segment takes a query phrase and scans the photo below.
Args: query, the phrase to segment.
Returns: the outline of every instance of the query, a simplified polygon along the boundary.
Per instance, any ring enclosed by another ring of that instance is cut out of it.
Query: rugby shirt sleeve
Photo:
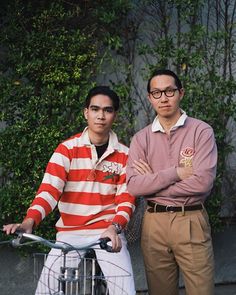
[[[127,189],[126,180],[126,165],[122,170],[119,178],[119,182],[117,184],[117,190],[115,198],[116,208],[116,213],[112,221],[112,222],[116,222],[118,223],[124,228],[127,223],[128,223],[135,208],[135,197],[128,193]]]
[[[56,148],[53,154],[48,163],[46,169],[42,182],[32,203],[27,211],[26,218],[32,218],[35,222],[36,226],[55,208],[62,193],[64,188],[70,164],[70,160],[69,151],[65,145],[61,144]]]

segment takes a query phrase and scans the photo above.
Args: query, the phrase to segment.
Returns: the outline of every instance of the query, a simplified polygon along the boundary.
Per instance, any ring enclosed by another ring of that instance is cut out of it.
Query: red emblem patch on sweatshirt
[[[195,153],[194,149],[190,147],[186,147],[185,149],[180,152],[181,159],[180,162],[181,166],[188,167],[192,167],[192,162],[193,156]]]

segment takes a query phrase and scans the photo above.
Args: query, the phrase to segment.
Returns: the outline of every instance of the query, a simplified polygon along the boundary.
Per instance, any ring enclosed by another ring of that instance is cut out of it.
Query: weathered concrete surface
[[[17,254],[15,250],[9,247],[0,247],[0,295],[30,295],[34,294],[34,290],[36,283],[33,279],[33,261],[32,257],[22,257]]]
[[[4,246],[0,246],[0,295],[33,295],[36,284],[33,275],[33,260],[32,256],[24,257],[19,256],[14,249]],[[217,285],[215,295],[236,295],[236,225],[231,225],[222,232],[213,235],[213,241],[215,253],[216,269],[215,281]],[[130,246],[130,250],[135,276],[136,288],[139,292],[136,294],[147,294],[147,289],[145,277],[145,273],[139,243],[138,242]],[[179,294],[184,294],[184,290],[182,288]],[[218,284],[226,284],[223,286]]]
[[[216,286],[214,295],[236,295],[236,286],[235,284],[231,285],[232,284],[228,285],[218,285]],[[186,295],[185,290],[181,288],[179,292],[179,295]],[[139,292],[138,290],[137,295],[148,295],[148,292]]]

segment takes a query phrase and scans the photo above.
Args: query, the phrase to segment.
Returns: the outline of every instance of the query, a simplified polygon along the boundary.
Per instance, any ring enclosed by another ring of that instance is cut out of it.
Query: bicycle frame
[[[16,238],[9,241],[14,247],[19,247],[31,243],[23,241],[23,239],[28,239],[34,242],[40,243],[51,248],[57,249],[61,250],[62,262],[59,272],[54,272],[53,275],[58,282],[57,287],[55,288],[49,284],[49,279],[52,271],[48,268],[47,276],[48,280],[44,285],[47,289],[46,293],[40,291],[38,294],[63,295],[104,295],[109,294],[106,282],[110,277],[104,277],[96,258],[86,258],[88,257],[81,258],[81,264],[72,266],[67,264],[67,256],[70,251],[75,251],[75,254],[79,254],[80,249],[82,251],[93,248],[94,246],[99,245],[101,249],[104,249],[110,253],[112,250],[111,246],[107,245],[108,239],[100,239],[88,245],[75,246],[61,242],[54,243],[35,235],[20,232]],[[116,272],[110,276],[111,280],[108,284],[114,284],[115,288],[119,288],[121,290],[119,294],[127,295],[126,291],[116,285],[112,280],[115,277],[126,277],[131,275],[122,269],[125,275],[116,275]],[[89,293],[87,293],[86,288],[89,281]],[[87,273],[89,267],[89,276]],[[61,256],[57,256],[56,260]],[[116,264],[115,267],[120,268]],[[68,258],[72,259],[71,258],[70,254]],[[109,261],[105,262],[109,264]]]
[[[106,279],[102,272],[96,257],[95,250],[89,249],[85,254],[81,261],[79,265],[74,267],[66,265],[66,260],[64,264],[63,253],[61,260],[63,262],[57,277],[59,282],[58,289],[56,292],[50,292],[54,295],[56,294],[71,295],[82,295],[86,294],[95,295],[103,295],[108,294],[108,287],[106,283]],[[34,259],[34,278],[38,281],[43,266],[46,260],[47,254],[40,253],[36,253],[33,255]],[[52,277],[53,275],[56,273],[52,273]]]

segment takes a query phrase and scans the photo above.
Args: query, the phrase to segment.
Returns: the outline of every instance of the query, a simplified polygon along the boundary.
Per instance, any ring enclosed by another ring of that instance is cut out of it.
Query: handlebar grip
[[[110,238],[106,237],[104,238],[100,238],[100,245],[101,249],[106,250],[108,252],[113,252],[112,248],[113,247],[107,244],[107,243],[111,241]]]
[[[25,232],[21,229],[16,229],[14,233],[10,233],[13,235],[15,234],[18,235],[22,233],[23,233]],[[6,231],[2,228],[0,228],[1,233],[2,232],[4,232]]]
[[[21,229],[16,229],[14,233],[13,234],[13,235],[17,235],[18,236],[23,234],[24,233],[26,232]]]

